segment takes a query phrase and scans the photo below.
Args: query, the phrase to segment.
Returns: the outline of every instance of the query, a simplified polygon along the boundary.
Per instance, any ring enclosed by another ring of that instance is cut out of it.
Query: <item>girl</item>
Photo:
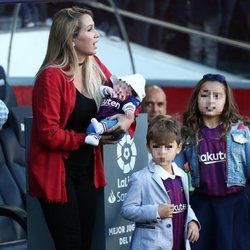
[[[246,181],[250,174],[250,138],[249,129],[243,119],[239,114],[235,104],[232,91],[223,75],[206,74],[197,84],[191,96],[187,110],[183,116],[183,125],[182,132],[185,139],[185,146],[182,157],[188,162],[191,170],[192,184],[195,189],[191,199],[192,206],[201,224],[200,240],[192,245],[192,249],[197,250],[245,250],[250,249],[250,237],[248,211],[248,199],[245,192]]]

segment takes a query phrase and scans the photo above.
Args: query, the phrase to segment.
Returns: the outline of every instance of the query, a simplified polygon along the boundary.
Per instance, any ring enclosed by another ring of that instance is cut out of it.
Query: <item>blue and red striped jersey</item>
[[[200,186],[197,191],[204,194],[214,196],[223,196],[239,192],[241,189],[241,187],[235,186],[231,187],[227,187],[227,178],[226,155],[226,140],[221,137],[222,131],[222,125],[220,125],[215,128],[209,128],[204,125],[200,127],[199,134],[199,145],[198,150],[200,166]]]
[[[187,204],[186,200],[182,183],[181,177],[176,175],[174,179],[168,178],[165,180],[163,180],[164,185],[166,190],[167,191],[171,201],[171,204],[174,204],[174,211],[172,220],[173,226],[173,246],[172,250],[181,250],[185,249],[184,233],[186,216],[187,210]]]

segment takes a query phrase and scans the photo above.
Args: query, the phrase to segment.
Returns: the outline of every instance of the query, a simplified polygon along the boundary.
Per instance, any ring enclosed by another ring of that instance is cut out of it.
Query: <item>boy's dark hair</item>
[[[151,119],[150,120],[148,126],[148,130],[146,140],[147,138],[147,145],[149,145],[149,142],[152,141],[159,144],[160,145],[164,144],[164,145],[174,142],[172,141],[176,141],[178,145],[182,142],[181,135],[181,129],[178,121],[177,118],[169,115],[157,115]]]

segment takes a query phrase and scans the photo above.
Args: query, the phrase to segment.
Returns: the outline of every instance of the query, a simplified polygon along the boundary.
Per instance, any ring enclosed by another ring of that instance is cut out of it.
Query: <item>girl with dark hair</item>
[[[182,134],[185,138],[182,159],[176,159],[180,167],[184,162],[188,162],[190,168],[192,179],[192,185],[195,189],[191,197],[191,204],[201,224],[200,239],[192,245],[192,249],[197,250],[218,250],[222,249],[233,250],[245,250],[250,249],[249,212],[249,202],[245,190],[246,182],[250,177],[250,135],[248,126],[249,122],[240,115],[237,109],[234,99],[232,91],[224,76],[215,74],[205,74],[195,87],[190,99],[187,109],[183,116],[183,123]],[[180,160],[185,160],[181,163],[180,164]]]

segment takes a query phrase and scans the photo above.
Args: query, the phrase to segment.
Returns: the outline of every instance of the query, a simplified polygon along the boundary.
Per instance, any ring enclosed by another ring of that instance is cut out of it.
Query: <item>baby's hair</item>
[[[147,143],[149,146],[150,141],[155,141],[153,142],[160,144],[158,145],[164,144],[164,145],[174,142],[172,141],[176,141],[178,145],[182,142],[181,135],[181,130],[180,125],[176,117],[168,115],[157,115],[150,119],[148,126],[147,138]]]

